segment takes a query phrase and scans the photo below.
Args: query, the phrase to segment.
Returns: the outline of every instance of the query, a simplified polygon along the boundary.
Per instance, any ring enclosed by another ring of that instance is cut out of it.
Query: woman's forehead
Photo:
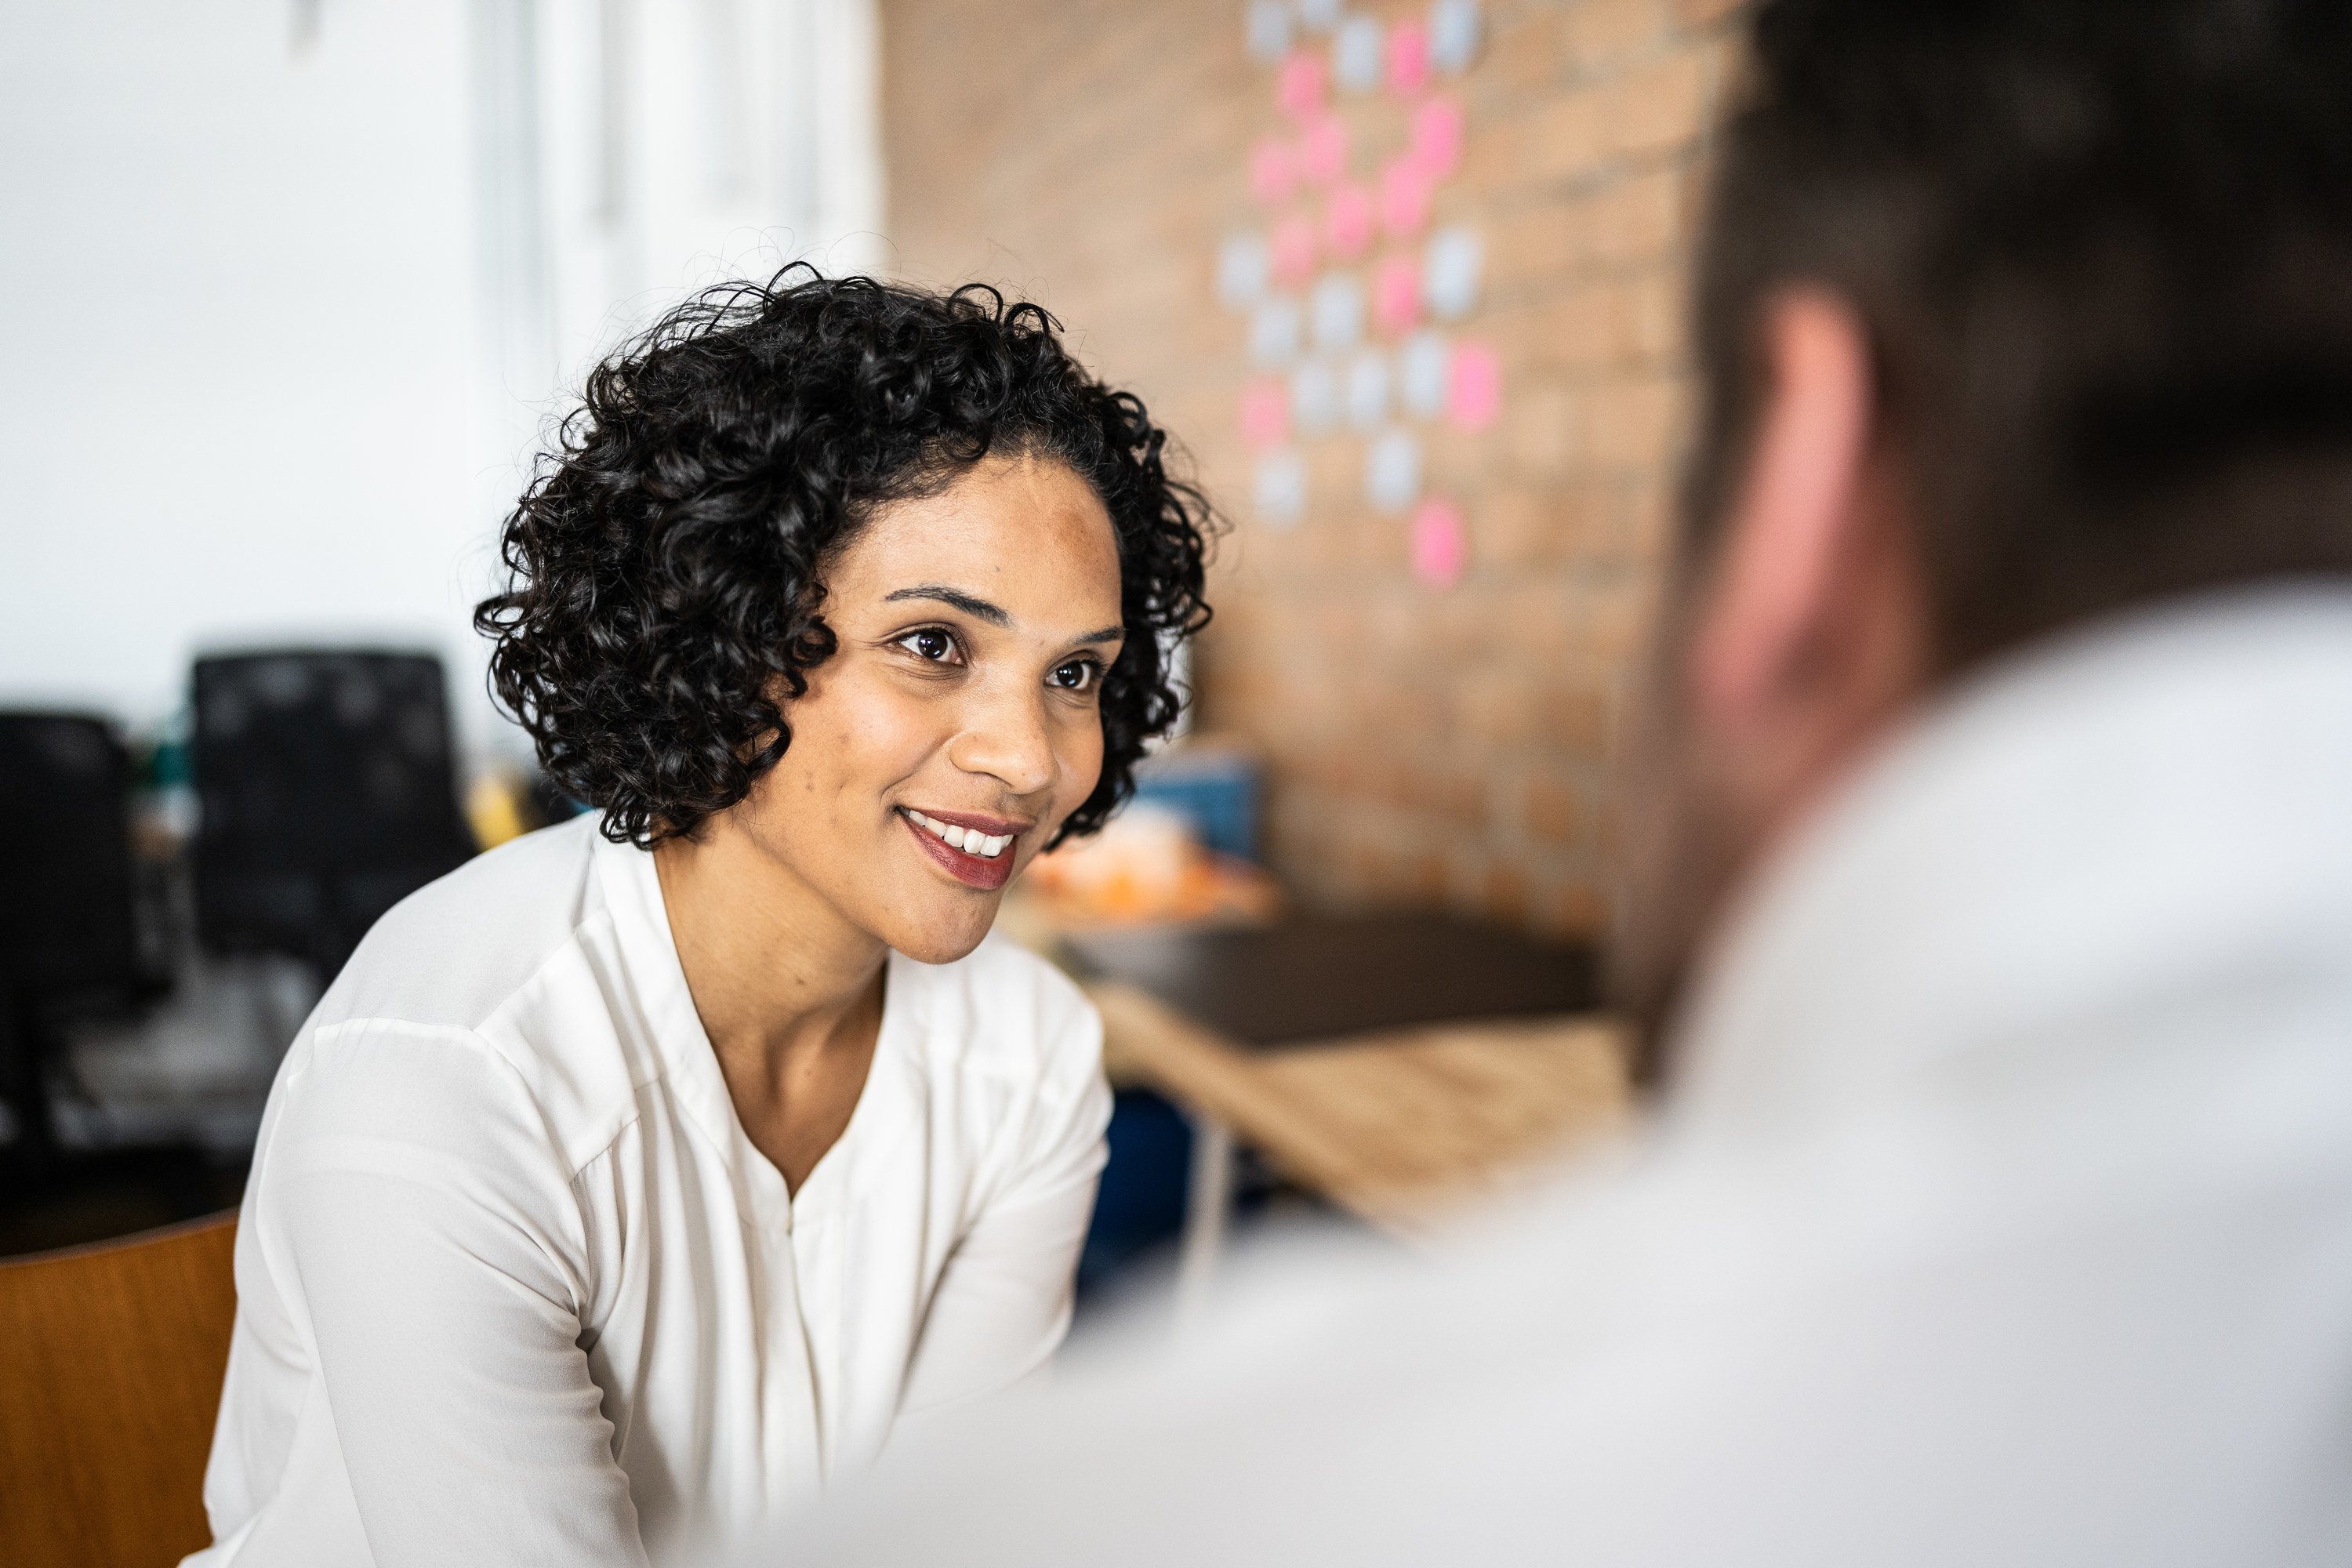
[[[1105,598],[1115,607],[1119,589],[1118,552],[1109,516],[1090,485],[1059,461],[1026,458],[986,460],[936,494],[893,503],[879,509],[835,562],[827,585],[832,594],[878,600],[920,583],[946,583],[1002,605],[1006,595],[1047,605],[1056,597]]]

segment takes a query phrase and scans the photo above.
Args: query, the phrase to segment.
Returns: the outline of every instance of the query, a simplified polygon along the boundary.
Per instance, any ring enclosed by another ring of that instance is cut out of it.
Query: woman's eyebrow
[[[947,604],[989,625],[1000,628],[1012,626],[1013,617],[1005,610],[983,599],[943,584],[925,584],[898,590],[885,595],[884,603],[911,600],[930,600]],[[1076,647],[1124,640],[1127,632],[1123,625],[1116,625],[1071,638],[1069,646]]]
[[[885,603],[907,600],[932,600],[947,604],[993,627],[1010,627],[1013,618],[1006,611],[984,600],[943,584],[925,584],[896,591],[885,596]]]

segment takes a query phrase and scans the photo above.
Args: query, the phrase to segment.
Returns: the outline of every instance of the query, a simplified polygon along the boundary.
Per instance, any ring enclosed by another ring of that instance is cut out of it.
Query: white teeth
[[[913,823],[930,831],[949,845],[978,857],[991,858],[1000,856],[1010,846],[1015,835],[989,837],[975,829],[967,829],[931,818],[908,807],[904,814]]]

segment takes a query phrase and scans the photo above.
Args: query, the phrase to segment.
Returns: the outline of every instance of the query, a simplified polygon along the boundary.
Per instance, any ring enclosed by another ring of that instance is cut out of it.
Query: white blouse
[[[1028,953],[993,937],[961,962],[932,967],[892,954],[874,1064],[847,1130],[794,1194],[743,1133],[677,958],[650,854],[605,842],[585,817],[501,847],[413,896],[378,923],[311,1016],[279,1070],[260,1133],[236,1246],[238,1317],[205,1495],[216,1544],[186,1561],[207,1567],[667,1563],[773,1531],[780,1517],[876,1457],[897,1419],[1003,1388],[1042,1367],[1067,1329],[1073,1267],[1090,1213],[1108,1114],[1097,1016],[1067,980]]]

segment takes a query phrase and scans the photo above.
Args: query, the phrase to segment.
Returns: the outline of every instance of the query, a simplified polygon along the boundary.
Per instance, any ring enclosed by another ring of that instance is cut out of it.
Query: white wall
[[[289,0],[5,0],[0,10],[0,455],[8,477],[0,508],[0,689],[88,695],[141,721],[174,704],[190,650],[202,640],[308,629],[377,630],[467,653],[462,606],[484,582],[484,521],[469,506],[475,360],[462,0],[373,0],[325,5],[314,43],[298,49]]]
[[[0,0],[0,698],[91,700],[144,726],[177,706],[190,654],[206,645],[258,640],[394,641],[443,651],[473,745],[494,741],[467,615],[496,577],[492,537],[543,422],[589,361],[692,284],[816,251],[841,266],[871,266],[881,200],[871,0]]]

